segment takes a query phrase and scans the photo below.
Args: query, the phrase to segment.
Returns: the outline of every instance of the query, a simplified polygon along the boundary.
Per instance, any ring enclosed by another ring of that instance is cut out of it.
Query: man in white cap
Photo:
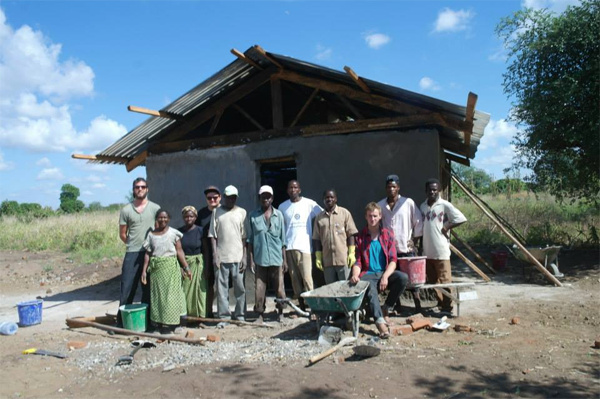
[[[248,215],[246,228],[248,249],[248,263],[255,274],[255,302],[254,311],[260,314],[256,323],[262,323],[265,307],[267,282],[270,280],[278,298],[285,299],[286,297],[284,286],[284,273],[288,270],[285,258],[286,244],[285,225],[283,214],[278,210],[272,207],[273,198],[273,188],[265,184],[258,190],[260,207]],[[277,320],[281,321],[283,310],[283,304],[278,304]]]
[[[229,278],[232,277],[236,303],[234,315],[235,319],[245,321],[246,305],[244,278],[244,273],[246,265],[246,248],[245,243],[246,235],[245,228],[246,210],[235,205],[238,197],[238,189],[230,184],[224,191],[224,200],[222,205],[213,211],[209,233],[213,254],[213,263],[217,281],[217,307],[218,317],[222,319],[231,319],[231,314],[229,308]]]

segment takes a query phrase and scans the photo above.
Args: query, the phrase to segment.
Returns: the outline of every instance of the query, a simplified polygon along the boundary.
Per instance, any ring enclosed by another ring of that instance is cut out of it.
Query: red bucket
[[[414,257],[398,258],[399,266],[400,271],[406,273],[409,279],[409,283],[408,287],[418,287],[426,283],[426,256],[421,256],[419,257]]]
[[[496,269],[500,269],[498,270],[504,269],[507,267],[508,257],[508,252],[504,251],[493,251],[491,252],[492,256],[493,266]]]

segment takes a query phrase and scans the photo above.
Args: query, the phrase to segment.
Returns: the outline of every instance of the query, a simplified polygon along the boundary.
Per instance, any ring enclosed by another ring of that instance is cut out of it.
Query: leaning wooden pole
[[[451,174],[451,178],[458,186],[474,203],[484,214],[490,218],[511,241],[520,249],[540,272],[551,282],[558,287],[562,286],[559,280],[554,277],[517,239],[511,235],[509,231],[490,214],[469,192],[455,176]]]
[[[450,244],[450,248],[453,253],[454,253],[461,259],[472,269],[487,282],[491,281],[491,279],[482,271],[475,265],[463,254],[457,249],[454,245]]]
[[[493,273],[496,274],[496,270],[483,259],[472,247],[465,242],[458,236],[454,230],[451,230],[451,233],[454,238],[462,245],[485,266]]]

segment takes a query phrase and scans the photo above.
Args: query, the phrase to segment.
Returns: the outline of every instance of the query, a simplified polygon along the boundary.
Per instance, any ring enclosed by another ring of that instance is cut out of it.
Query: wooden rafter
[[[348,66],[344,66],[344,68],[343,68],[346,72],[355,82],[363,91],[367,93],[371,93],[371,91],[362,78],[358,76],[358,74],[349,67]]]
[[[450,248],[453,253],[457,255],[460,259],[464,261],[466,265],[470,267],[472,269],[487,282],[491,281],[491,279],[482,271],[454,246],[455,245],[450,244]]]
[[[126,164],[126,168],[127,172],[131,172],[134,169],[142,164],[146,161],[148,155],[148,151],[143,151],[143,152],[139,154],[131,160]]]
[[[214,117],[214,118],[208,133],[207,135],[211,137],[214,133],[216,129],[225,110],[226,109],[221,109],[223,110],[219,110]]]
[[[337,94],[336,95],[340,100],[351,112],[354,115],[355,119],[364,119],[364,116],[354,107],[347,98],[341,95]]]
[[[319,90],[318,88],[315,88],[298,113],[291,124],[290,127],[294,127],[299,121],[317,94],[318,94]]]
[[[280,69],[283,69],[283,66],[276,60],[271,56],[267,54],[267,53],[261,46],[257,45],[254,46],[254,47],[259,53],[262,56],[272,63]]]
[[[127,108],[130,112],[142,113],[143,114],[175,120],[180,119],[178,116],[168,112],[164,111],[160,111],[148,109],[146,108],[129,105]]]
[[[94,155],[76,154],[72,154],[72,158],[77,159],[95,161],[95,160],[100,161],[112,162],[119,163],[123,163],[121,164],[127,163],[130,159],[131,158],[122,157],[110,156]]]
[[[463,158],[447,152],[444,153],[444,154],[446,158],[454,162],[456,162],[466,166],[470,166],[470,160],[467,158]]]
[[[496,274],[496,270],[486,261],[468,244],[461,239],[454,230],[451,230],[451,235],[474,256],[476,257],[476,259],[480,262],[493,273]]]
[[[252,123],[255,126],[260,130],[263,131],[266,129],[257,121],[250,115],[240,106],[237,104],[232,104],[232,108],[236,109],[236,110]]]
[[[478,97],[475,93],[469,92],[468,97],[466,109],[466,113],[465,122],[471,123],[471,128],[464,131],[464,143],[467,151],[469,150],[472,132],[473,127],[472,126],[474,119],[475,109]]]
[[[258,64],[249,58],[245,56],[246,55],[234,48],[230,50],[233,55],[234,55],[241,60],[254,67],[260,70],[264,69]]]
[[[352,122],[344,122],[332,124],[305,126],[302,130],[302,136],[312,136],[342,134],[360,132],[367,132],[377,130],[400,129],[405,129],[413,127],[419,127],[436,124],[436,119],[431,117],[438,114],[430,114],[426,115],[414,115],[395,117],[365,119]]]
[[[279,129],[283,127],[283,104],[282,100],[281,79],[271,77],[271,97],[272,111],[273,129]]]
[[[265,69],[247,80],[234,90],[192,116],[191,119],[179,125],[174,127],[172,131],[162,138],[161,141],[175,141],[215,116],[218,112],[223,110],[227,107],[238,101],[268,81],[273,73],[274,69]]]

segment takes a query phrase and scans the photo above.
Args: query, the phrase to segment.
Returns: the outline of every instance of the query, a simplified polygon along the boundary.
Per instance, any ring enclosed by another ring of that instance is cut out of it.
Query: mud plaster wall
[[[297,178],[301,184],[303,196],[313,199],[322,205],[322,191],[333,186],[338,191],[338,204],[350,210],[359,229],[364,225],[363,214],[364,206],[371,201],[377,201],[385,197],[385,176],[393,173],[400,176],[400,194],[413,198],[418,206],[424,199],[424,181],[431,177],[440,178],[440,148],[437,130],[415,130],[406,132],[375,132],[346,135],[279,139],[226,148],[189,151],[149,157],[146,162],[151,199],[172,213],[172,226],[177,227],[182,224],[180,210],[187,205],[193,205],[199,208],[205,206],[203,188],[214,183],[222,189],[230,183],[238,188],[240,195],[237,204],[249,211],[258,207],[257,194],[260,183],[259,160],[293,155],[296,159]]]

